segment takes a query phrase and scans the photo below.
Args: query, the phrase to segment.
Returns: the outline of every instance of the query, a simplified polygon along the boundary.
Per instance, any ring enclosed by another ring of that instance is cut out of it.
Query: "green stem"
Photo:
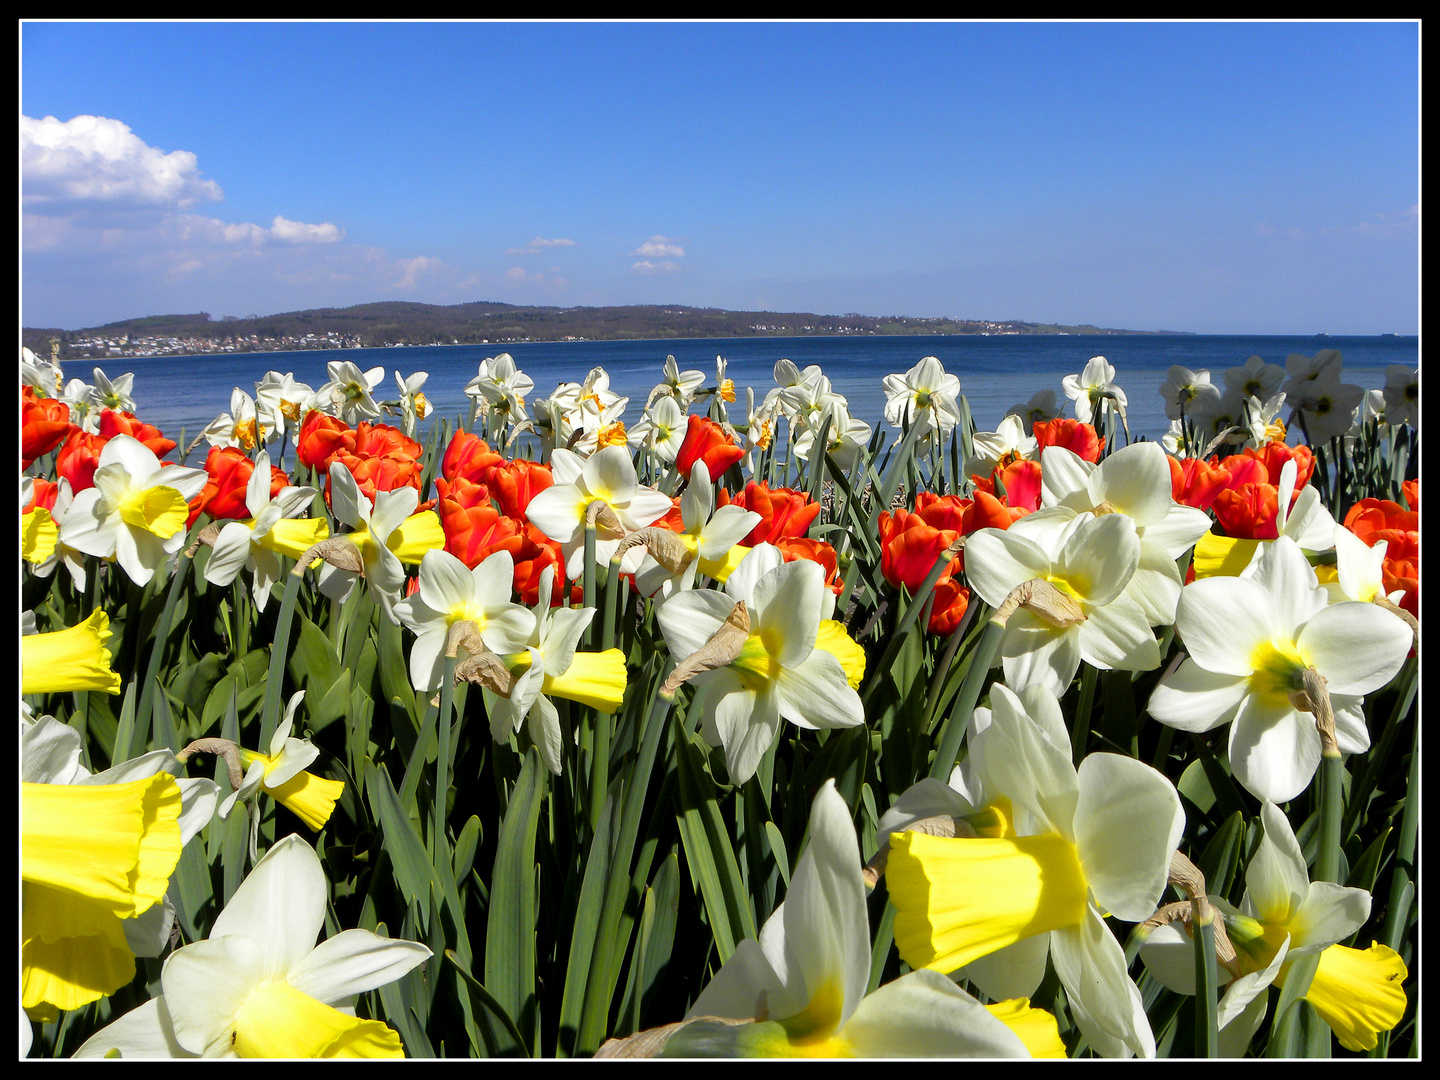
[[[959,754],[960,745],[987,678],[990,667],[1005,631],[1005,623],[992,617],[984,630],[973,654],[955,704],[941,732],[940,741],[929,775],[943,781],[947,780]]]
[[[1213,910],[1200,898],[1192,902],[1192,933],[1195,955],[1195,1057],[1210,1058],[1218,1057],[1217,996],[1218,975],[1215,948],[1215,932],[1213,922]]]
[[[288,658],[291,629],[300,586],[301,577],[293,572],[287,576],[277,620],[274,640],[271,649],[261,720],[260,746],[267,746],[279,722],[285,666]]]
[[[175,609],[190,560],[182,551],[170,580],[165,602],[158,622],[154,628],[149,655],[138,701],[132,751],[136,748],[136,740],[149,740],[154,694],[165,645],[173,619]],[[135,617],[139,622],[139,610]]]

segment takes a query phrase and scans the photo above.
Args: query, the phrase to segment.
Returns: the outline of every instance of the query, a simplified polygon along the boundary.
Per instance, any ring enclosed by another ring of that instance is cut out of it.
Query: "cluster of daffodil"
[[[64,380],[58,358],[22,354],[22,1055],[128,1057],[661,1056],[1384,1056],[1414,1044],[1418,621],[1417,374],[1397,367],[1370,393],[1342,382],[1338,352],[1210,372],[1174,367],[1161,390],[1173,427],[1159,442],[1134,437],[1114,365],[1097,356],[1053,388],[977,431],[955,375],[933,356],[884,379],[884,427],[857,418],[820,369],[780,361],[763,391],[667,360],[636,424],[602,368],[543,397],[507,353],[480,364],[467,417],[434,418],[422,372],[406,377],[335,360],[318,389],[273,370],[184,447],[135,416],[133,376]]]

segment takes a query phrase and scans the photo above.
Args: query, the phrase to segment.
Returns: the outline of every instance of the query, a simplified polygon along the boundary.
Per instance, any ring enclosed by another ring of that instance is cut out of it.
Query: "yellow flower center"
[[[782,667],[772,654],[769,644],[764,640],[763,635],[752,633],[747,639],[738,656],[729,665],[739,674],[746,688],[754,692],[758,692],[775,680]]]
[[[147,531],[162,539],[169,539],[184,528],[188,515],[188,504],[176,489],[166,486],[159,485],[142,490],[129,490],[116,508],[123,522],[133,527]]]
[[[404,1053],[397,1033],[379,1021],[359,1019],[318,1001],[282,981],[274,981],[263,985],[250,994],[236,1015],[231,1033],[231,1044],[239,1056],[247,1058],[342,1058],[403,1057]]]
[[[1301,674],[1311,664],[1292,643],[1282,642],[1263,642],[1252,651],[1250,658],[1253,671],[1249,679],[1250,690],[1270,705],[1281,705],[1288,701],[1288,693],[1301,687]]]

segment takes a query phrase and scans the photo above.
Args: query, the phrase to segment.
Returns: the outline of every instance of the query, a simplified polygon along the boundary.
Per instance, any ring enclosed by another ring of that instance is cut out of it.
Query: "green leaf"
[[[496,999],[471,973],[452,950],[445,950],[445,958],[454,967],[469,998],[471,1009],[483,1039],[486,1057],[525,1057],[524,1041],[511,1018]]]
[[[430,902],[432,870],[424,846],[407,809],[400,801],[391,783],[387,772],[371,762],[366,762],[367,798],[379,821],[384,839],[384,848],[392,863],[396,880],[407,902],[422,911],[428,910]]]
[[[526,1037],[525,1050],[532,1053],[537,1048],[527,1035],[536,1028],[538,1003],[536,996],[536,928],[538,912],[534,849],[547,775],[536,747],[528,750],[501,826],[493,871],[486,937],[484,984]]]

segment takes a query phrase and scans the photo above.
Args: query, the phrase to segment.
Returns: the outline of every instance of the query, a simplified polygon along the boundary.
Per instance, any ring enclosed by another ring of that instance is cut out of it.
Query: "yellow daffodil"
[[[22,635],[22,694],[93,690],[114,694],[121,693],[121,679],[113,669],[108,643],[111,636],[108,614],[97,608],[82,624],[61,631]]]

